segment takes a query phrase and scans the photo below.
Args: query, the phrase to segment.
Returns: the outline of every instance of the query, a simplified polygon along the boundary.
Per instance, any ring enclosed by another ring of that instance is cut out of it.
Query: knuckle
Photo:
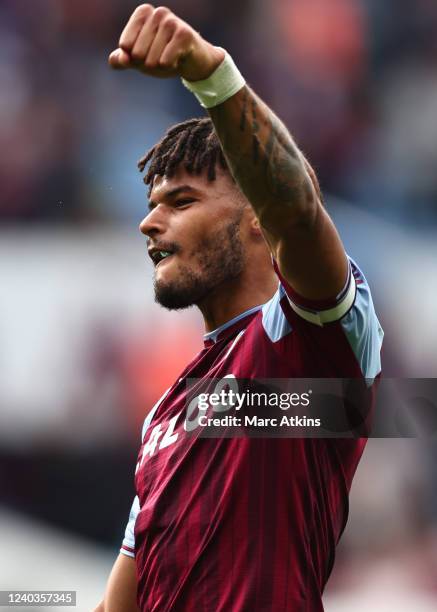
[[[135,13],[140,17],[146,17],[150,15],[153,11],[154,10],[152,5],[150,4],[142,4],[136,8]]]
[[[145,68],[149,70],[155,69],[159,66],[158,65],[157,61],[153,60],[146,60],[144,63]]]
[[[189,28],[182,24],[178,26],[175,32],[175,37],[180,41],[184,41],[189,39],[191,35],[191,32]]]
[[[165,60],[161,61],[160,59],[158,66],[156,67],[163,69],[167,69],[172,68],[174,63],[169,61],[170,60]]]
[[[162,23],[163,27],[167,30],[171,30],[176,28],[178,22],[177,18],[172,15],[170,15],[164,19]]]
[[[135,49],[134,47],[130,53],[132,59],[136,62],[142,61],[144,59],[144,55],[139,49]]]
[[[167,7],[163,6],[160,6],[154,10],[154,18],[158,19],[158,20],[163,18],[172,13],[170,11]]]

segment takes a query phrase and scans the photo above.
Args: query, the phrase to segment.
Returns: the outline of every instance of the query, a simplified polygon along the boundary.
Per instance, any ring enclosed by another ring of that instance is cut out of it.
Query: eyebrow
[[[163,196],[161,196],[160,200],[171,198],[173,198],[183,192],[198,193],[198,190],[188,184],[184,184],[164,192]],[[156,206],[156,201],[149,199],[149,208]]]

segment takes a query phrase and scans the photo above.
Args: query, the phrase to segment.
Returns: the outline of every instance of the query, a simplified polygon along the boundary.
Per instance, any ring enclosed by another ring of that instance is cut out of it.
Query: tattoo
[[[311,189],[300,152],[287,130],[270,109],[259,101],[251,90],[245,86],[237,105],[222,104],[209,110],[231,171],[242,190],[246,195],[256,211],[265,210],[266,206],[281,204],[291,210],[296,202],[309,195]]]
[[[273,116],[269,121],[269,127],[270,131],[265,148],[265,175],[269,185],[270,191],[277,199],[291,203],[301,194],[305,176],[304,172],[299,171],[300,161],[300,155],[297,147],[293,146],[292,141],[279,121]]]
[[[243,132],[245,131],[247,119],[248,94],[248,90],[245,88],[243,92],[243,97],[242,110],[240,118],[240,131]]]
[[[257,119],[257,104],[255,98],[253,97],[251,106],[252,110],[252,159],[254,164],[256,165],[259,158],[260,142],[258,138],[259,126]]]
[[[254,134],[252,138],[252,159],[255,166],[257,163],[259,158],[260,142],[257,136]]]
[[[258,106],[256,101],[254,97],[252,100],[251,106],[252,110],[252,129],[255,134],[259,131],[259,125],[257,119],[257,108]]]
[[[254,164],[256,165],[259,159],[260,142],[258,137],[259,125],[257,115],[257,104],[256,99],[252,96],[251,105],[251,117],[252,139],[252,159]],[[245,132],[248,120],[248,105],[249,91],[246,87],[243,92],[242,107],[240,118],[240,131]]]
[[[270,131],[267,142],[265,148],[265,155],[264,159],[266,172],[268,169],[268,167],[272,162],[274,154],[274,149],[277,137],[275,126],[273,120],[269,118]]]

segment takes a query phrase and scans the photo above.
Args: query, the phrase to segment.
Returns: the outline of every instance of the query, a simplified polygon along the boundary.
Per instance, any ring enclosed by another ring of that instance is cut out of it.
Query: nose
[[[158,205],[149,212],[146,216],[141,222],[139,226],[140,232],[146,236],[151,237],[157,234],[165,232],[165,216],[160,208],[161,205]]]

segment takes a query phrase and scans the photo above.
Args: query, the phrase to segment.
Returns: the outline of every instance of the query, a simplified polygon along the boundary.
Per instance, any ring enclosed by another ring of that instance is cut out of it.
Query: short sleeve
[[[376,314],[370,288],[364,275],[355,262],[350,258],[352,273],[356,287],[356,295],[352,306],[341,319],[340,324],[345,335],[359,365],[363,376],[370,384],[381,372],[381,352],[384,335],[383,330]]]
[[[330,364],[337,366],[342,371],[352,375],[353,369],[349,354],[352,349],[354,361],[370,386],[381,371],[381,352],[384,334],[376,314],[369,285],[364,275],[354,260],[348,257],[349,265],[348,279],[343,289],[335,299],[322,302],[309,301],[300,297],[280,274],[276,269],[280,282],[278,297],[283,313],[281,318],[277,315],[275,320],[276,326],[281,322],[281,337],[285,336],[287,329],[293,329],[305,340],[305,346],[312,345],[317,348],[316,352],[330,355]],[[270,320],[265,316],[266,323]],[[270,323],[270,330],[274,328]]]
[[[318,301],[306,299],[298,294],[285,279],[281,274],[275,260],[273,264],[276,272],[292,309],[300,318],[310,323],[320,326],[340,320],[352,307],[355,301],[357,288],[352,261],[348,257],[348,274],[346,282],[339,294],[331,299]]]
[[[134,532],[136,520],[140,509],[139,499],[137,495],[134,499],[130,512],[129,519],[125,530],[125,534],[120,551],[122,553],[126,555],[126,556],[135,557],[135,537]]]

